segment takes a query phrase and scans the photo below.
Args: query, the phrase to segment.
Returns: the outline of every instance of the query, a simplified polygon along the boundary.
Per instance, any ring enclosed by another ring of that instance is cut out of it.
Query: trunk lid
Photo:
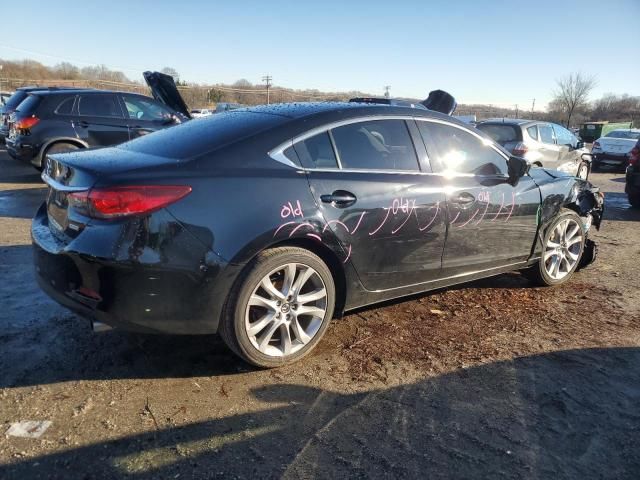
[[[169,75],[158,72],[152,72],[148,71],[143,73],[145,80],[151,91],[154,98],[163,103],[173,110],[181,114],[187,118],[192,118],[188,108],[178,90],[173,78]]]
[[[622,155],[628,153],[632,150],[635,145],[637,141],[636,139],[627,139],[617,138],[601,137],[598,141],[603,152],[608,153]]]

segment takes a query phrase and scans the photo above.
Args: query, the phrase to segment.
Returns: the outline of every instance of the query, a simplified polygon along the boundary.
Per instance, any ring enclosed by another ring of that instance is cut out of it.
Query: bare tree
[[[179,83],[180,79],[180,76],[176,69],[175,69],[171,67],[164,67],[161,71],[161,73],[163,73],[172,77],[173,77],[176,83]]]
[[[570,74],[556,81],[558,87],[554,92],[554,98],[552,102],[560,105],[567,116],[566,125],[568,128],[570,126],[571,118],[575,111],[580,108],[586,106],[587,101],[589,94],[596,84],[596,79],[592,76],[586,76],[579,72]]]

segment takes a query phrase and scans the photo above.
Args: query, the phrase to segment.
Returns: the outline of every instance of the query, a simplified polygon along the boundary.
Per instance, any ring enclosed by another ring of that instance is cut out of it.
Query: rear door
[[[80,94],[78,101],[78,114],[77,119],[74,123],[74,128],[79,137],[92,146],[109,146],[119,144],[129,140],[128,126],[117,95],[113,93],[101,93],[99,94]]]
[[[560,156],[560,148],[556,143],[555,134],[551,124],[545,123],[540,123],[538,126],[538,132],[540,139],[540,146],[539,151],[541,154],[540,160],[543,166],[549,168],[554,169],[558,168]]]
[[[525,261],[531,253],[537,230],[537,213],[540,202],[540,190],[529,176],[522,177],[516,187],[507,183],[508,166],[506,157],[492,143],[475,133],[460,126],[437,121],[417,120],[434,170],[442,175],[447,195],[446,207],[447,215],[447,237],[443,259],[443,276],[448,277],[512,265]]]
[[[121,94],[124,108],[127,119],[127,123],[129,130],[129,137],[133,139],[163,128],[174,125],[174,120],[173,113],[165,106],[151,99],[136,95],[125,94]]]
[[[339,240],[345,252],[345,262],[351,262],[367,290],[385,290],[423,282],[437,278],[440,273],[445,234],[444,196],[439,177],[429,174],[422,142],[414,144],[413,138],[420,140],[415,123],[410,117],[402,118],[349,121],[308,137],[295,140],[294,147],[302,165],[306,168],[311,189],[325,221],[325,228],[330,228]]]

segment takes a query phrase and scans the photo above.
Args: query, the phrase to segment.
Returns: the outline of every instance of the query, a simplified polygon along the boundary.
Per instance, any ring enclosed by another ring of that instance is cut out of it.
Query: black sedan
[[[32,229],[38,282],[52,298],[96,323],[131,330],[180,334],[205,334],[219,332],[230,348],[245,360],[258,366],[278,366],[301,358],[317,345],[332,318],[354,308],[518,269],[542,285],[556,285],[567,281],[585,259],[592,257],[589,229],[600,225],[604,197],[589,183],[569,175],[541,168],[528,171],[526,161],[510,155],[488,137],[449,116],[420,108],[354,102],[275,105],[235,110],[160,131],[113,148],[49,156],[43,177],[49,186],[48,198],[34,217]]]

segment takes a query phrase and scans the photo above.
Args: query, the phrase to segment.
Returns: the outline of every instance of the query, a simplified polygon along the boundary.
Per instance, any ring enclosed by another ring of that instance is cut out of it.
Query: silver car
[[[609,132],[604,136],[600,138],[593,143],[592,152],[594,156],[593,165],[593,170],[602,166],[616,167],[623,171],[626,169],[632,150],[640,138],[640,129],[617,129]]]
[[[586,180],[591,169],[591,157],[583,142],[567,129],[557,124],[541,121],[517,119],[493,119],[480,122],[475,127],[491,137],[512,154],[526,159],[531,165],[563,171]]]

